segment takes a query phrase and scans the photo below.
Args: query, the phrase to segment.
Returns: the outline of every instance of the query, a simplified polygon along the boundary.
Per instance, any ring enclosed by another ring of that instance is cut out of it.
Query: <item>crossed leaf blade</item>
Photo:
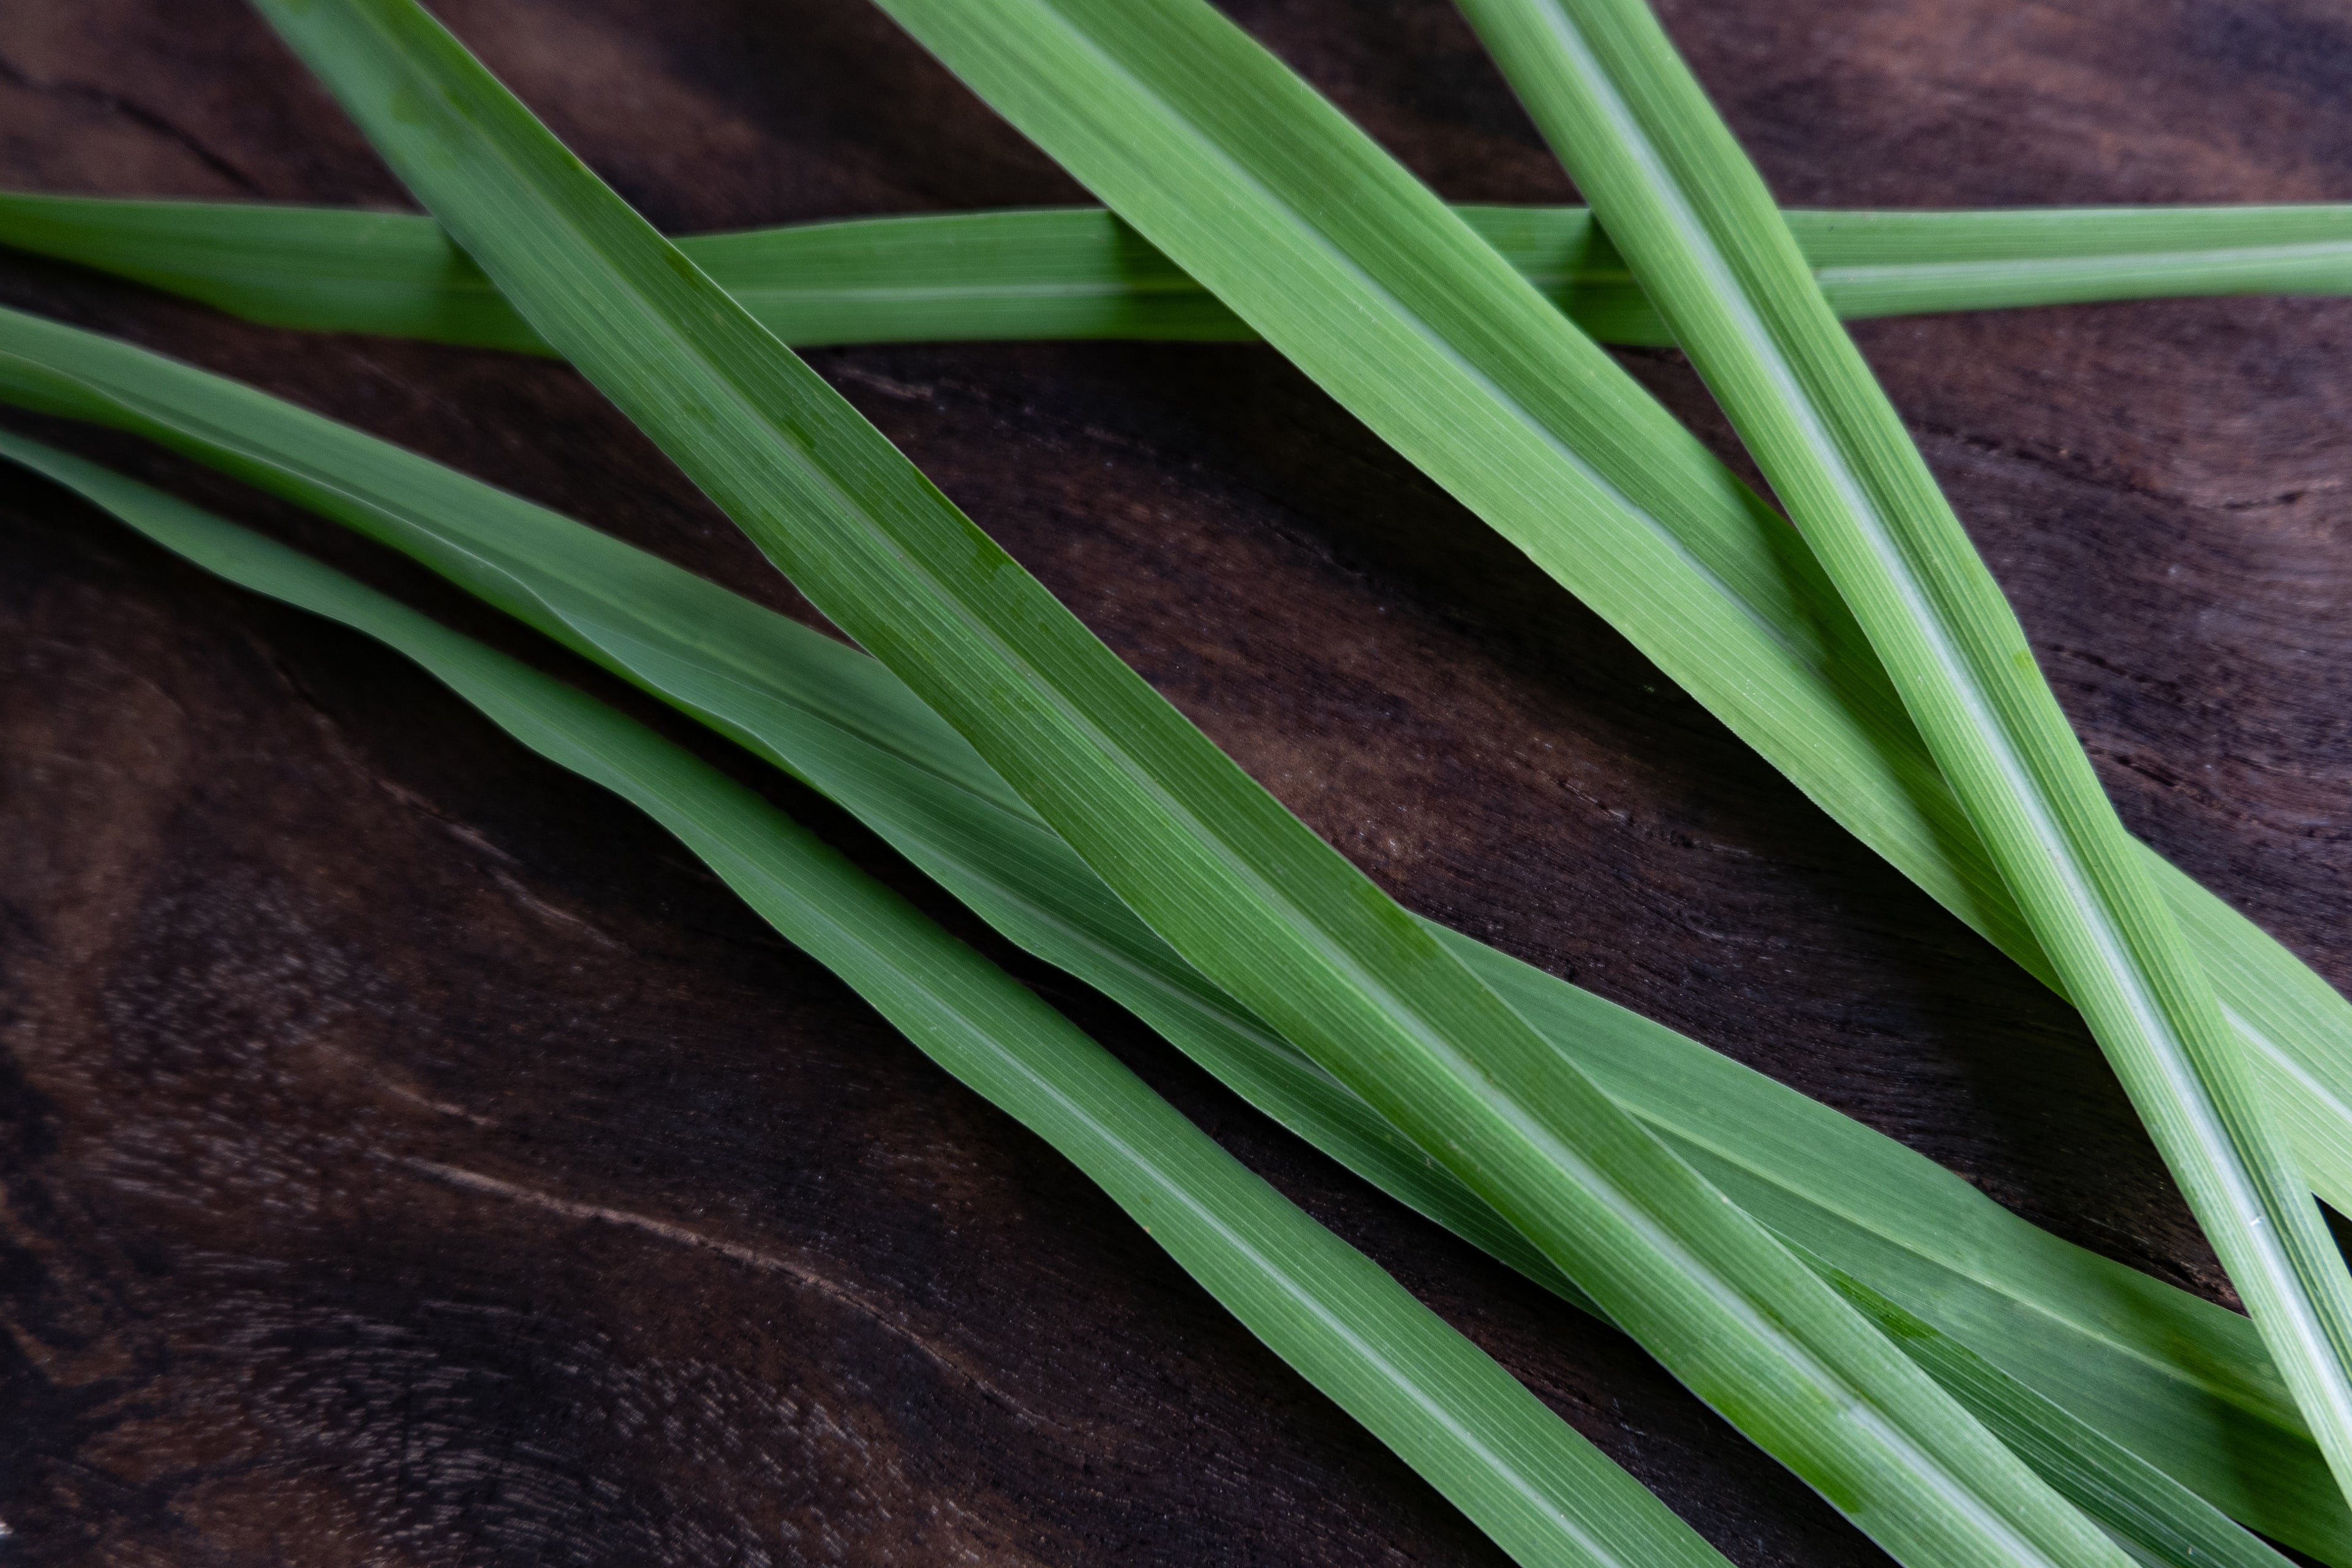
[[[1628,375],[1557,314],[1454,215],[1272,57],[1196,0],[1112,6],[1100,0],[884,0],[887,8],[989,101],[1360,417],[1586,602],[1850,830],[2054,989],[2063,987],[1859,626],[1808,548]],[[2207,949],[2210,980],[2297,1141],[2305,1173],[2322,1194],[2352,1207],[2352,1005],[2246,921],[2139,846],[2159,889]]]
[[[1592,600],[1675,672],[1750,623],[1782,641],[1807,645],[1817,624],[1849,634],[1809,642],[1812,658],[1739,665],[1769,701],[1726,705],[1704,683],[1692,689],[1846,826],[2054,989],[2063,989],[1906,712],[1886,701],[1884,670],[1818,574],[1795,570],[1776,592],[1742,593],[1775,574],[1770,547],[1667,510],[1644,519],[1687,550],[1653,563],[1689,613],[1643,617],[1643,604],[1601,593]],[[1248,331],[1168,261],[1099,211],[1059,210],[824,225],[680,242],[786,337],[985,336],[1018,331],[1224,336]],[[0,195],[0,238],[131,276],[279,324],[403,333],[496,346],[539,347],[538,339],[429,218],[336,210]],[[1857,287],[1890,309],[2110,297],[2182,287],[2337,289],[2345,285],[2352,208],[2299,207],[1790,215],[1832,298]],[[2195,946],[2316,1192],[2352,1210],[2352,1005],[2271,937],[2151,850],[2147,869]],[[1605,317],[1633,335],[1664,330],[1580,209],[1463,208],[1460,216],[1557,301],[1564,291],[1588,325]],[[1544,518],[1519,514],[1499,524],[1572,588],[1592,587],[1570,570],[1574,541],[1552,539]],[[1365,307],[1360,280],[1328,291],[1327,316]],[[1343,375],[1325,382],[1344,398],[1351,388]]]

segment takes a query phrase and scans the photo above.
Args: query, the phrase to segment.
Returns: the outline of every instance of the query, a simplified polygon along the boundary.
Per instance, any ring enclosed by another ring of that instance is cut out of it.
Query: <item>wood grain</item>
[[[1500,1560],[1447,1506],[1249,1339],[1059,1158],[954,1084],[617,802],[529,758],[394,655],[203,578],[35,481],[0,475],[0,1563],[1417,1563]],[[1261,780],[1408,903],[1683,1028],[1920,1148],[2058,1233],[2226,1300],[2227,1287],[2078,1023],[1810,807],[1617,639],[1261,347],[1014,345],[824,351],[813,361],[975,516]],[[2352,983],[2351,302],[2225,300],[1874,322],[1858,334],[2007,587],[2129,822],[2342,984]],[[1787,202],[1894,205],[2352,198],[2352,21],[2315,0],[1674,0],[1667,19]],[[1077,201],[1083,194],[856,0],[461,0],[444,14],[625,195],[677,231],[866,213]],[[1616,1337],[1550,1302],[1288,1142],[1098,998],[994,945],[825,806],[769,779],[763,786],[1066,1006],[1230,1146],[1428,1298],[1743,1564],[1865,1563],[1876,1551]],[[399,204],[399,191],[292,60],[232,0],[20,0],[0,41],[0,180],[43,190]],[[0,298],[242,376],[576,514],[796,614],[806,609],[653,451],[565,369],[498,355],[267,332],[64,268],[0,258]],[[1428,0],[1249,0],[1234,12],[1451,198],[1565,200],[1571,193],[1449,8]],[[602,692],[609,687],[336,531],[125,440],[11,418],[320,552]],[[1722,447],[1722,424],[1676,356],[1629,363]],[[748,778],[751,766],[655,712],[654,721]]]

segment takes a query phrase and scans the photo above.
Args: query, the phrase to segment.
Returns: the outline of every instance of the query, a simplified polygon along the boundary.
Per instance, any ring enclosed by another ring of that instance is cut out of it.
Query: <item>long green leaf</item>
[[[373,635],[424,666],[540,753],[614,789],[670,827],[777,927],[858,988],[946,1068],[1047,1140],[1110,1192],[1185,1268],[1291,1364],[1381,1436],[1524,1562],[1602,1564],[1718,1563],[1723,1560],[1484,1355],[1395,1286],[1393,1280],[1257,1180],[1051,1010],[738,785],[579,694],[280,546],[69,455],[0,432],[0,454],[77,491],[161,544],[239,584]],[[2042,1468],[2141,1560],[2180,1567],[2284,1568],[2284,1561],[2173,1481],[1858,1282],[1815,1262],[1837,1288]]]
[[[1013,940],[1120,1000],[1255,1104],[1391,1193],[1573,1300],[1581,1296],[1489,1207],[1166,948],[949,728],[873,659],[575,522],[243,385],[81,331],[0,310],[0,398],[138,432],[321,512],[394,547],[734,738],[836,800]],[[1454,932],[1433,931],[1616,1100],[1780,1236],[1881,1291],[2030,1384],[1999,1409],[2053,1403],[2268,1531],[2327,1559],[2352,1562],[2352,1521],[2246,1320],[2048,1237],[1911,1151],[1673,1032]],[[2143,1517],[2185,1516],[2141,1536],[2150,1542],[2215,1534],[2195,1505],[2147,1497],[2119,1512],[2106,1500],[2148,1492],[2126,1473],[2077,1495],[2074,1469],[2043,1471],[2068,1496],[2118,1530]],[[1975,1391],[2005,1373],[1954,1381],[1931,1360],[1929,1370],[1981,1418]],[[2050,1433],[2043,1452],[2084,1447]],[[1926,1342],[1897,1336],[1916,1360]]]
[[[1522,1563],[1609,1568],[1722,1568],[1726,1561],[1651,1494],[1379,1268],[1255,1176],[1053,1008],[750,791],[604,705],[278,544],[83,460],[0,432],[0,455],[66,485],[154,541],[235,583],[363,631],[409,657],[534,752],[617,793],[677,836],[784,937],[841,977],[943,1068],[1049,1142],[1104,1189],[1252,1332],[1379,1436]]]
[[[1918,1563],[2117,1563],[2122,1553],[1786,1249],[1622,1110],[1370,880],[1240,771],[930,485],[854,410],[582,165],[436,23],[405,0],[263,0],[260,8],[338,96],[404,180],[543,336],[649,434],[783,569],[818,607],[940,713],[1170,945],[1349,1087],[1491,1204],[1675,1374],[1884,1543]]]
[[[1043,338],[1227,341],[1255,336],[1244,321],[1125,225],[1100,209],[1062,208],[848,220],[678,239],[678,248],[787,343]],[[1832,306],[1845,318],[2181,295],[2352,291],[2352,205],[1790,213],[1786,216]],[[530,329],[430,217],[350,209],[0,193],[0,244],[133,279],[268,325],[419,338],[475,346],[547,352]],[[1657,344],[1672,336],[1584,208],[1461,206],[1462,218],[1587,331],[1607,342]]]
[[[1589,1301],[1459,1184],[1420,1161],[1392,1157],[1395,1136],[1360,1100],[1293,1056],[1229,1004],[1209,1006],[1194,984],[1135,984],[1134,975],[1183,968],[1113,900],[1088,908],[1097,882],[1074,856],[1039,853],[1030,817],[955,735],[863,656],[562,520],[485,489],[484,526],[457,538],[386,507],[370,530],[480,589],[496,576],[531,618],[612,665],[630,655],[636,679],[665,673],[671,699],[753,736],[754,745],[854,809],[1011,936],[1127,995],[1225,1079],[1326,1148],[1589,1310]],[[1869,1214],[1883,1252],[1904,1234],[1949,1238],[1981,1230],[1996,1253],[2012,1231],[2092,1286],[2077,1313],[2103,1298],[2138,1299],[2156,1334],[2136,1348],[2073,1331],[2043,1352],[2044,1362],[2134,1381],[2149,1352],[2218,1336],[2220,1380],[2201,1366],[2173,1371],[2206,1394],[2185,1429],[2197,1431],[2232,1380],[2273,1410],[2284,1403],[2259,1363],[2229,1367],[2237,1319],[2040,1235],[1916,1156],[1692,1042],[1462,937],[1444,934],[1627,1106],[1735,1194],[1751,1189],[1799,1217],[1780,1233],[1807,1235],[1876,1275],[1885,1261],[1844,1235],[1855,1222],[1813,1193],[1897,1194],[1889,1215]],[[1945,1334],[1818,1260],[1840,1289],[2067,1496],[2146,1558],[2187,1568],[2215,1562],[2278,1568],[2281,1561],[2179,1482]],[[1895,1287],[2005,1341],[2036,1315],[1964,1274],[1966,1249],[1954,1261],[1895,1268]],[[170,546],[187,547],[151,493],[126,481],[97,482],[89,467],[0,435],[0,447],[110,507]],[[2222,1470],[2278,1442],[2218,1444]],[[1024,845],[1036,858],[1002,881],[964,863],[1023,866]],[[2161,1395],[2142,1424],[2183,1429]],[[507,546],[566,564],[559,574],[507,553]],[[1977,1314],[1953,1310],[1950,1296],[1986,1298]],[[670,608],[690,636],[647,614],[646,605]],[[2092,1376],[2111,1398],[2117,1380]]]
[[[1221,307],[1203,316],[1197,283],[1163,296],[1169,263],[1097,212],[1076,210],[879,220],[682,241],[682,247],[745,289],[756,315],[806,341],[1030,333],[1223,336],[1249,331]],[[2315,206],[1789,214],[1830,300],[1844,315],[2219,291],[2340,291],[2346,207]],[[426,218],[317,209],[0,195],[0,218],[28,247],[109,267],[279,324],[447,337],[451,341],[535,347],[538,340]],[[2352,1005],[2260,929],[2151,853],[2148,868],[2208,968],[2232,1023],[2250,1046],[2315,1190],[2352,1210]],[[1782,747],[1767,744],[1773,721],[1745,732],[1808,791],[1939,900],[2053,986],[2057,980],[2021,921],[2006,919],[2007,889],[1988,886],[1981,849],[1939,776],[1922,779],[1924,748],[1906,718],[1873,738],[1898,787],[1907,780],[1919,797],[1857,812],[1850,797],[1885,782],[1807,763],[1799,734],[1825,694],[1797,691],[1815,672],[1767,669],[1758,679],[1793,686]],[[1465,220],[1592,331],[1622,341],[1649,341],[1665,330],[1580,209],[1460,208]],[[884,288],[887,298],[850,300],[826,287],[791,303],[774,298],[785,265]],[[1734,608],[1766,621],[1843,618],[1842,605],[1808,605],[1811,585],[1796,582],[1794,607],[1764,596]],[[1729,576],[1713,574],[1724,542],[1696,530],[1686,542],[1703,571],[1685,574],[1685,590],[1738,596]],[[1099,290],[1131,267],[1143,292],[1097,315]],[[1171,315],[1139,327],[1118,324],[1165,299]],[[1663,646],[1682,635],[1671,619],[1649,629]],[[1846,721],[1870,731],[1881,716],[1857,711]]]
[[[2067,991],[2083,1013],[2245,1301],[2340,1483],[2352,1489],[2352,1280],[2213,989],[2034,660],[2020,624],[1859,353],[1825,302],[1766,186],[1643,0],[1462,0],[1462,6],[1625,255],[1864,628]]]

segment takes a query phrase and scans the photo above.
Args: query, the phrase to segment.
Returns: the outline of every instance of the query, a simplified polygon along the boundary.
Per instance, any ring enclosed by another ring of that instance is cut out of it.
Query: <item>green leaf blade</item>
[[[2282,1568],[2286,1560],[2193,1499],[2161,1472],[1859,1281],[1814,1258],[1814,1265],[1843,1294],[1913,1355],[1966,1405],[2130,1552],[2143,1561],[2188,1566],[2207,1563]]]
[[[1237,315],[1128,226],[1100,208],[1056,208],[845,220],[677,239],[677,247],[783,342],[803,347],[852,342],[1076,339],[1220,342],[1255,337]],[[1788,213],[1832,305],[1845,318],[2216,293],[2352,293],[2352,206],[2311,206]],[[546,353],[546,346],[435,221],[423,216],[268,204],[127,200],[0,192],[0,244],[129,278],[265,324]],[[1602,342],[1663,345],[1673,337],[1584,209],[1462,205],[1458,216],[1555,305]]]
[[[999,5],[982,26],[939,0],[897,0],[892,9],[1000,110],[1261,330],[1311,376],[1598,612],[1823,807],[1952,911],[2063,994],[2063,986],[1868,644],[1810,552],[1641,390],[1506,276],[1471,234],[1326,105],[1318,122],[1311,91],[1237,34],[1204,26],[1191,42],[1219,51],[1219,71],[1184,75],[1157,9],[1105,16],[1088,5]],[[2231,955],[2212,975],[2273,1095],[2286,1104],[2315,1186],[2352,1206],[2352,1006],[2194,884],[2158,872],[2179,917],[2228,938]],[[1366,341],[1377,337],[1438,375],[1404,398]],[[1058,71],[1123,104],[1107,121],[1063,112]],[[1036,48],[1006,50],[996,38],[1026,32]],[[1276,103],[1286,112],[1259,123],[1251,111]],[[1244,215],[1231,244],[1222,224]]]
[[[782,337],[801,342],[1040,333],[1232,337],[1248,329],[1132,232],[1099,210],[1068,209],[853,222],[683,240],[681,247]],[[1844,313],[2126,297],[2176,288],[2336,290],[2352,285],[2352,207],[2294,206],[1787,215],[1831,299]],[[494,347],[544,347],[430,217],[245,204],[155,203],[0,194],[0,240],[142,279],[272,324],[421,336]],[[1823,672],[1790,668],[1781,744],[1759,744],[1813,796],[1953,910],[2055,987],[2058,984],[1905,716],[1864,704],[1843,721],[1891,725],[1876,744],[1851,739],[1808,759],[1805,742],[1835,729],[1841,699]],[[2150,851],[2148,865],[2176,917],[2189,926],[2235,1027],[2250,1047],[2314,1188],[2352,1210],[2352,1006],[2275,942]],[[1459,215],[1541,289],[1590,327],[1634,342],[1671,339],[1583,209],[1470,208]],[[1105,299],[1132,289],[1108,318],[1085,314]]]
[[[1454,215],[1263,50],[1191,0],[1119,7],[1089,0],[885,0],[887,8],[988,100],[1353,412],[1578,595],[1822,806],[1958,916],[2063,994],[2063,984],[1872,648],[1811,551],[1639,386],[1555,313]],[[2352,1082],[2352,1006],[2182,879],[2165,877],[2166,892],[2201,929],[2229,932],[2233,951],[2211,976],[2274,1095],[2309,1099],[2314,1085],[2330,1091],[2326,1109],[2294,1120],[2319,1190],[2352,1205],[2352,1128],[2337,1093]]]

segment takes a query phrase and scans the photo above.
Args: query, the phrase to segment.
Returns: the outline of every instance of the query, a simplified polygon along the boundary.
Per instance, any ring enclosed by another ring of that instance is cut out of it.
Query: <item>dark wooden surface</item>
[[[625,807],[530,758],[380,647],[217,585],[35,481],[0,475],[0,1564],[1412,1563],[1499,1561],[1446,1505],[1257,1346],[1060,1159],[941,1074]],[[2084,1034],[2066,1012],[1852,843],[1606,631],[1262,348],[1011,345],[824,352],[814,363],[1010,548],[1259,778],[1409,903],[1698,1036],[1922,1149],[2060,1234],[2226,1300],[2226,1287]],[[1874,323],[1859,335],[2007,586],[2129,822],[2342,983],[2350,982],[2352,303],[2236,300]],[[1901,205],[2352,198],[2352,22],[2320,0],[1675,0],[1669,21],[1786,202]],[[1082,194],[857,0],[462,0],[452,23],[634,202],[679,231],[896,210],[1077,201]],[[231,0],[17,0],[0,32],[0,182],[48,190],[398,204],[399,191],[288,56]],[[2,260],[0,297],[249,379],[582,516],[778,605],[798,603],[675,473],[566,370],[502,356],[265,332],[62,268]],[[1004,955],[1252,1163],[1394,1270],[1744,1564],[1864,1563],[1875,1550],[1615,1337],[1555,1305],[1286,1141],[1097,998]],[[1239,16],[1450,197],[1556,201],[1570,192],[1451,11],[1432,0],[1249,0]],[[125,441],[27,424],[292,539],[517,649],[531,645],[425,580],[279,507]],[[1673,354],[1629,363],[1719,442],[1720,422]],[[820,805],[764,785],[904,886],[908,876]]]

